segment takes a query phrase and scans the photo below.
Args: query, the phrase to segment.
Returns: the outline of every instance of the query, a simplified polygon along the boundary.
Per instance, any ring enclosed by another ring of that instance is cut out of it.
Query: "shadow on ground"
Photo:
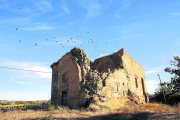
[[[157,116],[157,115],[153,117],[152,117],[155,113],[142,112],[140,113],[133,114],[127,113],[120,113],[112,114],[104,115],[100,115],[92,117],[86,118],[66,118],[68,119],[64,118],[41,118],[31,119],[34,120],[52,120],[50,119],[55,120],[53,119],[60,120],[142,120],[157,119],[161,119],[161,116]]]

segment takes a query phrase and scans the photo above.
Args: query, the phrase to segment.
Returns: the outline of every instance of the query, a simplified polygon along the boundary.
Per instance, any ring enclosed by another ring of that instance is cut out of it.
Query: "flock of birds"
[[[97,46],[97,45],[96,41],[92,40],[92,38],[89,39],[91,40],[87,42],[90,43],[94,43],[93,47],[95,48],[93,49],[96,49],[98,53]],[[66,41],[70,43],[71,41],[72,43],[71,44],[71,48],[73,48],[73,43],[76,44],[75,40],[74,42],[72,38],[69,38],[71,39]],[[101,48],[100,51],[104,54],[103,50]],[[65,47],[61,44],[59,45],[63,48]],[[79,39],[78,35],[77,37],[76,35],[77,39],[78,41]],[[85,43],[83,42],[83,43],[79,45],[81,46]],[[56,40],[55,43],[57,43],[58,42],[56,38]],[[16,30],[18,30],[18,27],[16,27]],[[54,40],[56,37],[54,34]],[[35,43],[35,46],[37,46],[37,43]],[[116,48],[118,43],[115,45]],[[61,38],[62,39],[63,39],[62,35]],[[20,9],[20,7],[17,8]],[[89,32],[86,33],[89,34]],[[106,36],[109,37],[109,36],[110,35]],[[48,39],[45,40],[48,41]],[[21,42],[21,40],[18,41]],[[45,50],[47,50],[46,47]],[[51,51],[51,49],[48,50]],[[107,41],[106,44],[108,43]],[[75,47],[76,47],[76,46],[75,45]],[[82,46],[82,48],[83,48],[83,47]],[[94,52],[93,53],[94,55]]]

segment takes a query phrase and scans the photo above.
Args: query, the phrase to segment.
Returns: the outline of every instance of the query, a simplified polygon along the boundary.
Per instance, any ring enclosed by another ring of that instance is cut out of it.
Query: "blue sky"
[[[92,61],[101,56],[114,53],[114,52],[123,48],[139,63],[141,64],[144,69],[146,78],[147,89],[149,93],[153,93],[157,87],[159,80],[157,74],[160,74],[162,82],[170,81],[171,75],[163,71],[165,67],[169,66],[169,60],[171,60],[173,55],[178,55],[180,51],[180,1],[176,0],[171,1],[167,0],[102,0],[22,0],[0,0],[0,67],[4,67],[21,69],[38,71],[51,72],[50,64],[58,60],[61,56],[70,51],[72,47],[76,46],[83,47]],[[51,73],[34,72],[0,68],[1,81],[0,88],[0,100],[46,100],[50,98],[51,88]],[[88,41],[92,41],[93,39],[97,44],[95,50],[94,47],[95,43],[88,43]],[[66,42],[72,38],[72,42]],[[15,30],[17,26],[19,30]],[[78,36],[79,40],[75,37]]]

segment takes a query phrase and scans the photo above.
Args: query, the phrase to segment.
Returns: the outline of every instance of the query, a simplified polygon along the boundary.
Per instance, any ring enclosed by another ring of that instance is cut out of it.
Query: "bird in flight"
[[[58,42],[56,38],[56,44]]]
[[[20,7],[17,8],[20,9]]]
[[[78,37],[78,36],[77,35],[77,37]]]
[[[48,41],[48,39],[45,40]]]
[[[61,44],[60,45],[61,47]]]
[[[69,42],[69,40],[66,41]]]
[[[45,50],[47,50],[46,47]]]
[[[106,41],[106,43],[107,43],[107,42]]]
[[[35,47],[37,45],[35,42]]]
[[[21,42],[21,40],[18,41]]]
[[[70,38],[71,40],[73,39],[71,38]]]
[[[89,33],[88,31],[87,34]]]
[[[16,30],[18,30],[18,27],[16,27]]]
[[[89,39],[92,40],[92,38]]]
[[[54,37],[55,39],[55,34]]]
[[[51,51],[51,49],[48,50]]]
[[[61,38],[62,39],[63,39],[62,35]]]
[[[76,39],[79,40],[79,38]]]
[[[61,47],[64,48],[64,46]]]

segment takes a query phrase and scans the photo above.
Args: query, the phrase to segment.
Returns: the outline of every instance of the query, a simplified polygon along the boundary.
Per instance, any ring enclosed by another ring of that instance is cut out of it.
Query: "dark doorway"
[[[143,95],[145,95],[145,94],[144,81],[142,77],[141,79],[143,92]]]
[[[145,95],[145,102],[147,102],[147,96],[145,92],[144,83],[144,81],[142,77],[141,79],[143,92],[143,95]]]
[[[62,105],[67,106],[68,104],[67,105],[68,100],[67,102],[68,99],[68,96],[67,91],[62,91]]]

